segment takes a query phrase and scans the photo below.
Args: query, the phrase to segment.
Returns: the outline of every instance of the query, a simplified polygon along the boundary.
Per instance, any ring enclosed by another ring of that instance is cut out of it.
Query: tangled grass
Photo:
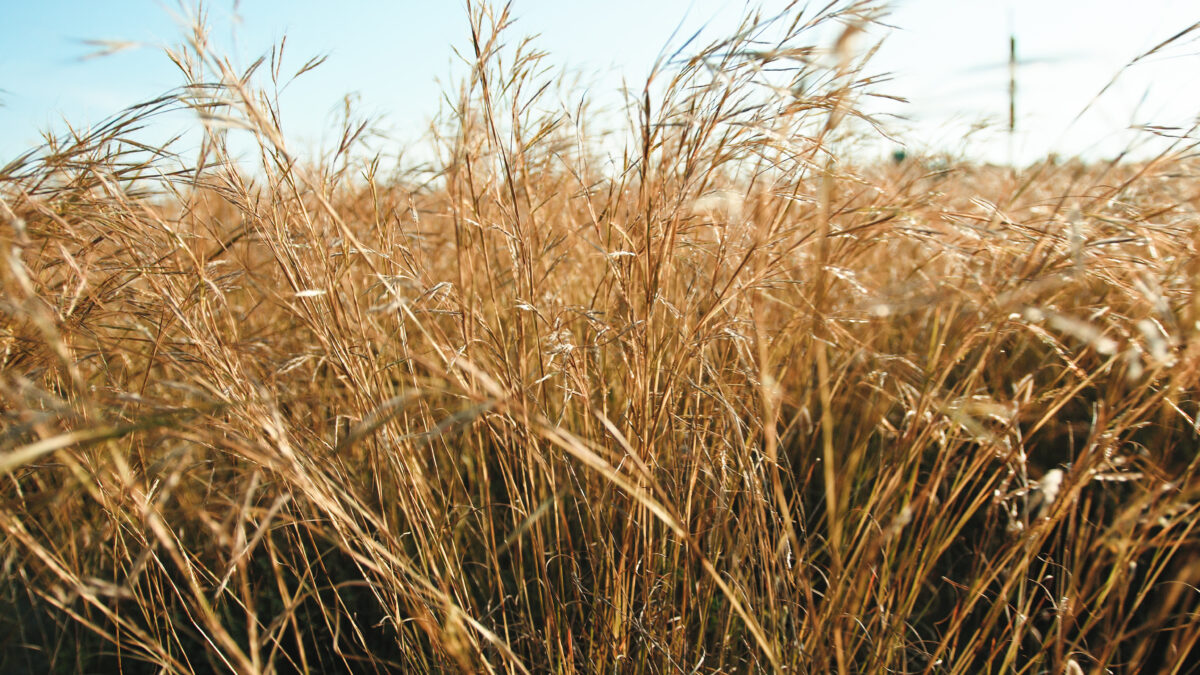
[[[508,39],[509,10],[470,6],[474,69],[429,137],[437,159],[422,172],[388,174],[353,152],[368,126],[348,123],[337,151],[310,161],[290,153],[279,124],[277,58],[240,73],[209,49],[202,24],[174,57],[187,84],[90,132],[52,141],[0,169],[0,264],[1,670],[5,672],[893,672],[966,673],[1188,672],[1197,660],[1200,541],[1197,536],[1200,184],[1187,140],[1142,162],[1048,161],[1023,170],[965,162],[860,164],[847,149],[874,121],[858,105],[879,83],[847,49],[826,57],[812,36],[833,26],[844,39],[880,15],[863,2],[750,17],[727,39],[666,59],[628,105],[628,135],[601,133],[589,108],[550,105],[544,55]],[[204,142],[190,161],[138,139],[155,115],[180,108],[197,111]],[[233,161],[229,138],[241,132],[256,139],[257,168]]]

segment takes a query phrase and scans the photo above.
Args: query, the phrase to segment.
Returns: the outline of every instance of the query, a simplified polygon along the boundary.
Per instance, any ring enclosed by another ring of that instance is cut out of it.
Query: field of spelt
[[[868,53],[845,53],[812,36],[853,33],[882,15],[867,3],[802,6],[730,27],[726,40],[685,46],[627,95],[626,128],[609,132],[587,105],[562,106],[549,63],[514,31],[507,9],[468,2],[472,68],[429,133],[430,162],[393,168],[357,151],[370,126],[349,121],[335,151],[310,158],[288,148],[275,92],[290,78],[273,52],[244,72],[211,50],[201,23],[173,53],[183,85],[87,131],[52,138],[0,169],[0,673],[1164,673],[1195,672],[1200,659],[1200,476],[1200,168],[1187,133],[1157,156],[1107,161],[1053,159],[1019,168],[913,155],[898,163],[856,160],[853,138],[878,133],[860,104],[876,86]],[[190,110],[203,139],[192,154],[145,140],[158,115]],[[256,156],[235,162],[233,138],[253,139]]]

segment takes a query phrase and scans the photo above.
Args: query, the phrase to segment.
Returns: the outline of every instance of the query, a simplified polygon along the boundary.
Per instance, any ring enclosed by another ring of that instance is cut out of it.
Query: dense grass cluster
[[[507,11],[471,8],[474,70],[430,136],[434,166],[392,175],[355,152],[367,127],[350,123],[336,152],[310,161],[288,151],[273,90],[281,83],[277,53],[243,73],[209,51],[202,26],[174,56],[188,84],[91,131],[56,140],[6,165],[0,174],[0,560],[0,672],[822,672],[1185,672],[1197,657],[1200,350],[1200,182],[1187,145],[1140,162],[1045,162],[1022,170],[956,161],[861,164],[848,149],[871,124],[858,105],[878,84],[842,43],[878,15],[868,5],[835,6],[746,21],[728,40],[676,53],[629,99],[627,132],[606,135],[587,106],[559,106],[542,56],[511,37]],[[140,140],[143,126],[165,110],[195,109],[205,133],[201,149],[186,160]],[[228,147],[239,133],[257,140],[257,168],[234,162]],[[838,49],[814,41],[833,27]]]

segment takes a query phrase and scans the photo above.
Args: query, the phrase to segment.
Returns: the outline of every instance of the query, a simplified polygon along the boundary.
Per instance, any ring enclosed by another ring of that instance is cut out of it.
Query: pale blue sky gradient
[[[894,127],[911,146],[961,150],[1002,162],[1008,155],[1005,63],[1010,26],[1016,31],[1021,58],[1043,60],[1022,68],[1014,159],[1026,161],[1048,152],[1110,154],[1132,142],[1122,130],[1134,123],[1191,124],[1200,112],[1200,43],[1194,38],[1127,72],[1090,113],[1072,125],[1072,119],[1129,59],[1200,19],[1200,7],[1189,0],[910,0],[898,3],[888,21],[897,26],[869,70],[895,72],[896,79],[879,90],[909,98],[911,104],[878,107],[910,119]],[[240,2],[235,26],[232,0],[207,3],[213,38],[245,66],[287,33],[287,63],[294,69],[316,54],[329,53],[328,62],[291,85],[283,98],[286,129],[298,145],[311,147],[329,134],[345,94],[356,94],[360,112],[385,118],[385,126],[400,139],[415,139],[438,108],[442,83],[449,83],[458,72],[451,46],[466,47],[468,35],[464,3],[454,0]],[[38,141],[43,129],[63,130],[63,120],[84,127],[180,84],[181,79],[159,48],[181,40],[178,4],[153,0],[45,0],[0,3],[0,164]],[[712,35],[729,31],[745,4],[718,0],[514,0],[517,33],[540,34],[536,44],[551,54],[553,62],[584,71],[600,99],[627,81],[641,82],[659,51],[680,23],[687,34],[708,22]],[[148,46],[93,59],[80,59],[94,49],[82,40],[131,40]],[[967,129],[983,119],[994,125],[963,146]],[[765,0],[766,9],[782,7],[783,0]],[[880,142],[881,155],[894,146]]]

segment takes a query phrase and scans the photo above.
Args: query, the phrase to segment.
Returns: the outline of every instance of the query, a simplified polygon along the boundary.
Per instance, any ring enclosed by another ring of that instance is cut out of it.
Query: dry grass
[[[844,151],[868,125],[857,104],[876,84],[850,53],[828,65],[812,35],[873,20],[873,7],[842,5],[747,21],[726,41],[676,54],[629,100],[629,148],[614,167],[602,153],[626,138],[601,134],[587,106],[555,107],[541,56],[506,33],[507,12],[472,6],[475,70],[433,134],[438,159],[431,171],[385,176],[353,152],[366,127],[349,124],[339,151],[310,162],[288,152],[278,125],[276,58],[242,74],[207,49],[202,27],[175,56],[188,84],[87,134],[58,140],[11,163],[0,172],[0,401],[3,480],[0,672],[931,672],[1187,672],[1197,660],[1198,428],[1200,181],[1186,145],[1142,163],[1047,163],[1022,171],[964,163],[861,166]],[[166,149],[138,144],[139,127],[162,109],[195,108],[206,131],[202,155],[182,169]],[[241,170],[229,158],[227,136],[250,130],[262,167]]]

